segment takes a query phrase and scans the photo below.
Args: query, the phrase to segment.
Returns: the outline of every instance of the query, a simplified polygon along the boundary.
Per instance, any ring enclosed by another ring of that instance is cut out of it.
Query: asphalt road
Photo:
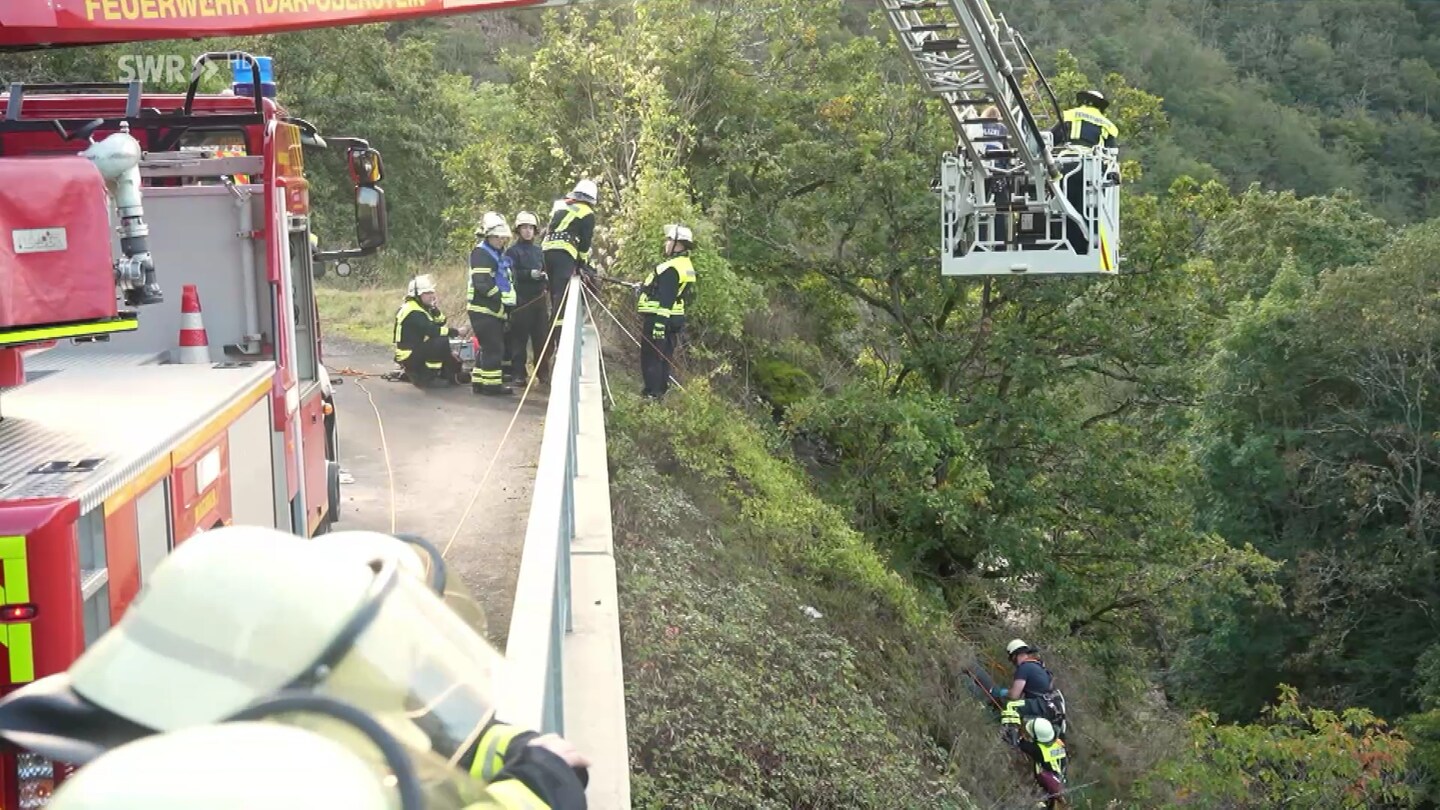
[[[342,469],[341,514],[334,531],[357,530],[391,531],[391,483],[387,474],[386,447],[394,480],[394,517],[396,531],[418,534],[445,550],[452,572],[457,572],[486,611],[490,639],[502,652],[508,629],[540,444],[546,397],[538,386],[532,390],[502,447],[501,441],[520,401],[519,393],[507,398],[475,396],[468,387],[421,390],[407,383],[389,382],[378,376],[394,368],[390,349],[327,336],[324,347],[325,362],[336,385],[340,457]],[[369,377],[348,376],[349,371],[378,375]]]

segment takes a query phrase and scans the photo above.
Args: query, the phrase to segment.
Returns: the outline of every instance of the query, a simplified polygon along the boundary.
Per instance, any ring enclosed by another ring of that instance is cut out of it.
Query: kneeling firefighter
[[[461,377],[461,362],[451,348],[450,339],[455,333],[446,323],[446,317],[438,306],[436,288],[429,274],[413,278],[408,286],[406,299],[395,315],[394,360],[402,366],[409,381],[421,387],[438,382],[446,384],[464,383]]]
[[[150,576],[142,595],[111,630],[94,642],[66,672],[37,681],[0,700],[0,738],[55,760],[83,764],[111,748],[145,737],[219,722],[276,693],[298,691],[345,701],[368,713],[409,748],[435,753],[452,767],[487,782],[508,768],[531,794],[531,806],[550,808],[584,807],[585,770],[529,745],[535,733],[496,721],[491,691],[504,663],[496,652],[416,577],[403,573],[397,556],[365,558],[267,528],[227,527],[196,535],[167,556]]]

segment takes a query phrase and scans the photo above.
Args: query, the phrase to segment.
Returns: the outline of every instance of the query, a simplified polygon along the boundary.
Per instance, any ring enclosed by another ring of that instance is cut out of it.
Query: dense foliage
[[[943,114],[921,95],[870,3],[835,0],[648,0],[572,11],[498,17],[493,29],[467,21],[304,33],[241,44],[276,57],[284,97],[322,129],[369,136],[386,155],[399,255],[432,261],[460,247],[480,211],[542,210],[580,174],[600,178],[603,271],[634,280],[657,261],[658,225],[685,218],[700,234],[697,341],[681,370],[774,420],[785,440],[769,448],[805,465],[828,513],[840,514],[902,579],[880,573],[847,542],[805,546],[891,605],[946,604],[972,633],[979,622],[1033,639],[1091,676],[1072,702],[1138,736],[1163,723],[1189,736],[1151,773],[1111,787],[1149,805],[1277,807],[1303,782],[1318,807],[1397,806],[1424,800],[1440,778],[1440,571],[1440,400],[1435,351],[1440,334],[1440,229],[1430,192],[1440,180],[1440,136],[1431,107],[1440,97],[1440,8],[1427,0],[1015,0],[997,4],[1024,33],[1062,95],[1098,83],[1113,97],[1126,160],[1123,275],[1110,279],[941,280],[936,271],[935,160],[954,141]],[[4,78],[107,73],[117,51],[7,59]],[[666,420],[682,466],[710,481],[725,479],[723,446]],[[833,526],[813,513],[748,514],[770,537]],[[648,735],[637,765],[655,770],[671,741]],[[641,779],[641,802],[680,803],[671,786]],[[614,290],[609,305],[624,313],[631,303]],[[1185,727],[1171,709],[1198,713]]]

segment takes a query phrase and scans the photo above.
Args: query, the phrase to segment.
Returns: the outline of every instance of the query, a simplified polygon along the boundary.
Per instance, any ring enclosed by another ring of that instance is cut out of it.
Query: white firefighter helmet
[[[509,238],[512,234],[503,216],[496,212],[492,211],[484,214],[480,226],[477,230],[477,234],[483,238],[496,237]]]
[[[551,216],[559,212],[567,209],[567,204],[566,199],[562,198],[554,201],[551,211]]]
[[[394,803],[393,792],[382,780],[383,776],[360,756],[320,734],[272,722],[238,722],[203,726],[145,738],[120,746],[76,771],[62,783],[47,805],[50,810],[178,810],[200,806],[212,810],[243,810],[263,806],[272,810],[309,810],[316,807],[342,807],[357,810],[390,810]]]
[[[436,292],[436,287],[431,275],[423,274],[413,278],[409,283],[406,296],[416,298],[425,293]]]
[[[685,242],[690,245],[694,244],[693,234],[690,228],[680,223],[667,224],[664,228],[664,234],[665,238]]]
[[[582,200],[593,205],[598,201],[598,191],[596,183],[592,180],[588,179],[580,179],[576,184],[569,196],[574,199]]]
[[[473,597],[461,578],[448,568],[439,550],[423,539],[409,535],[395,536],[372,531],[354,530],[328,533],[315,538],[310,544],[369,563],[376,560],[394,559],[404,571],[423,583],[435,593],[478,634],[484,637],[488,631],[484,610]]]
[[[225,527],[196,535],[164,558],[122,620],[90,646],[68,670],[72,692],[138,725],[163,732],[221,721],[256,700],[286,689],[306,689],[351,703],[384,721],[405,718],[426,732],[437,754],[448,757],[493,716],[493,682],[500,674],[501,660],[493,648],[415,577],[405,575],[394,560],[369,564],[268,527]]]
[[[1029,649],[1029,645],[1024,641],[1018,638],[1010,641],[1006,646],[1007,656],[1012,657],[1017,653]]]
[[[1048,744],[1054,741],[1056,737],[1056,732],[1054,726],[1048,719],[1041,717],[1035,717],[1027,720],[1025,724],[1025,731],[1030,738],[1041,744]]]
[[[538,221],[536,215],[528,211],[520,211],[515,218],[515,227],[518,228],[523,225],[530,225],[538,228]]]

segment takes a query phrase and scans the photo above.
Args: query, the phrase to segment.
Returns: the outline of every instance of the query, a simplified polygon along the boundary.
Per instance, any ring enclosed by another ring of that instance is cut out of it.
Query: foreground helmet
[[[522,211],[515,217],[515,227],[518,228],[523,225],[530,225],[538,228],[538,221],[534,213],[526,211]]]
[[[1077,94],[1077,100],[1080,104],[1093,106],[1103,112],[1108,108],[1109,102],[1099,90],[1090,89],[1081,92]]]
[[[598,196],[598,190],[596,184],[593,180],[585,179],[579,180],[569,195],[571,198],[583,201],[593,205],[597,202]]]
[[[417,298],[422,294],[436,291],[436,287],[432,278],[427,274],[413,277],[407,288],[407,296]]]
[[[118,748],[78,770],[62,784],[47,805],[48,810],[177,810],[202,807],[208,810],[249,810],[258,806],[274,810],[306,810],[319,807],[341,807],[356,810],[391,810],[392,794],[373,767],[341,744],[309,731],[273,723],[247,722],[199,727],[143,739]]]
[[[1006,648],[1007,652],[1007,656],[1012,657],[1018,653],[1028,651],[1030,648],[1026,642],[1020,639],[1014,639],[1008,643]]]
[[[682,241],[689,245],[694,245],[692,230],[683,224],[675,223],[664,226],[664,238],[678,241]]]
[[[493,211],[484,214],[480,227],[477,231],[482,238],[495,237],[509,238],[511,233],[504,217]]]
[[[102,750],[141,736],[219,722],[259,699],[291,688],[345,700],[372,714],[409,741],[419,734],[443,758],[460,751],[493,716],[492,685],[503,663],[496,652],[414,576],[404,574],[395,559],[373,564],[347,560],[333,550],[270,528],[226,527],[193,536],[163,560],[121,621],[89,647],[66,673],[37,681],[0,700],[0,736],[43,754],[78,739]],[[93,718],[99,713],[118,719],[109,725]]]
[[[1025,724],[1025,731],[1030,738],[1041,744],[1048,744],[1054,741],[1056,737],[1056,732],[1053,725],[1048,719],[1038,717],[1027,720]]]

